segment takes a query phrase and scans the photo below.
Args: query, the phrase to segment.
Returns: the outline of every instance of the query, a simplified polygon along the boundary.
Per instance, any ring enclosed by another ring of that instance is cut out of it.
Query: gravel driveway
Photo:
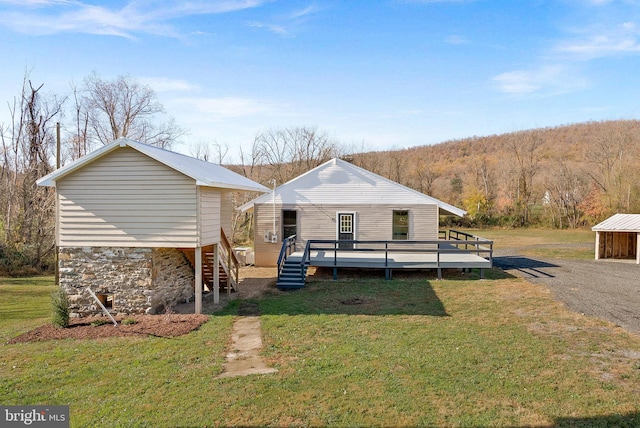
[[[549,288],[557,299],[563,302],[572,310],[589,316],[608,320],[636,334],[640,334],[640,266],[628,261],[599,260],[535,259],[518,254],[521,249],[511,249],[495,252],[494,265],[515,276],[523,278],[533,283],[544,284]]]

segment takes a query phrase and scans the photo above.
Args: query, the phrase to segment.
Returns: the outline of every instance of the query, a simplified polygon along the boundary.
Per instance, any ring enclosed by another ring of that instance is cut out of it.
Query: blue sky
[[[171,1],[0,0],[0,100],[4,104],[18,94],[25,71],[31,69],[31,78],[53,93],[64,94],[94,71],[107,80],[125,74],[152,86],[171,117],[190,132],[179,151],[188,152],[188,144],[214,142],[231,146],[230,156],[236,158],[239,145],[248,149],[256,133],[280,127],[313,126],[346,144],[373,150],[416,146],[476,135],[486,135],[593,120],[639,118],[640,109],[640,0],[382,0],[378,1],[332,0],[286,1],[269,0]],[[0,122],[7,120],[6,107],[0,109]]]

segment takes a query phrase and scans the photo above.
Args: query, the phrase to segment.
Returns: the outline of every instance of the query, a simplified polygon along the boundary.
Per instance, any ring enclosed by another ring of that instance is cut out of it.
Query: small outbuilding
[[[227,274],[227,290],[233,280],[232,266],[233,252],[226,237],[232,233],[233,191],[266,192],[267,188],[221,166],[128,139],[121,138],[95,151],[38,180],[38,185],[56,187],[56,243],[58,247],[59,282],[69,296],[72,313],[78,316],[100,313],[100,307],[89,291],[93,291],[101,303],[115,313],[154,313],[182,301],[195,298],[195,312],[201,312],[203,283],[213,292],[216,302],[218,298],[220,275]]]
[[[640,264],[640,250],[638,246],[640,243],[638,236],[640,233],[640,214],[619,214],[613,216],[593,227],[592,230],[596,232],[595,249],[595,259],[616,259],[635,260],[636,264]]]

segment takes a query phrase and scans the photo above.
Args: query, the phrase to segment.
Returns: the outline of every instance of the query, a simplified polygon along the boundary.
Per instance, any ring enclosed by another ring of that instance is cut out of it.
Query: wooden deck
[[[426,269],[449,268],[491,268],[492,264],[490,259],[458,250],[452,246],[447,246],[451,252],[430,253],[402,252],[389,251],[386,255],[382,252],[340,250],[336,252],[332,250],[310,250],[309,265],[319,267],[377,268],[384,269]],[[293,260],[301,261],[304,253],[303,251],[297,251],[288,256]]]
[[[452,230],[442,238],[436,241],[353,241],[313,240],[307,241],[304,252],[295,248],[295,236],[283,244],[279,261],[279,276],[278,283],[284,288],[291,283],[291,287],[303,286],[306,275],[306,266],[333,268],[334,278],[337,278],[338,268],[384,269],[386,279],[391,279],[393,269],[436,269],[438,278],[442,278],[442,269],[480,269],[480,278],[484,278],[484,269],[493,268],[493,242],[485,239],[462,232]]]

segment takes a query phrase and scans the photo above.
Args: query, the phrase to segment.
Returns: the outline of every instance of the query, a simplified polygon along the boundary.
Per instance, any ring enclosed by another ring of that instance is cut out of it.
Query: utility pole
[[[61,153],[61,136],[60,132],[61,127],[59,122],[57,122],[56,125],[56,169],[59,169],[61,166],[61,159],[60,161]]]
[[[59,259],[57,237],[58,239],[58,212],[57,199],[56,201],[56,215],[55,241],[55,253],[54,257],[55,269],[55,282],[56,286],[59,286]],[[56,124],[56,169],[59,169],[61,166],[61,147],[60,124],[58,121]],[[56,199],[57,197],[57,190],[56,192]]]

